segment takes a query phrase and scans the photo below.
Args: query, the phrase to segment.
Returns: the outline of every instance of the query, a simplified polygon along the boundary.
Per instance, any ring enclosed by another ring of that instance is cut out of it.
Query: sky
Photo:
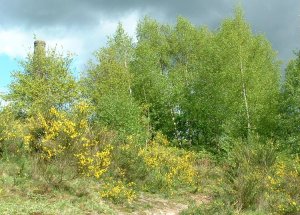
[[[84,70],[86,62],[92,58],[93,52],[104,46],[108,36],[113,34],[120,21],[129,35],[134,37],[136,25],[140,19],[147,15],[163,23],[168,23],[172,24],[176,22],[176,17],[180,15],[190,19],[194,25],[205,25],[213,30],[217,29],[222,19],[232,16],[235,5],[241,3],[245,11],[246,18],[251,25],[255,33],[264,35],[270,40],[280,59],[285,63],[293,57],[293,51],[298,50],[300,46],[300,0],[294,0],[189,0],[76,0],[0,0],[0,92],[6,92],[11,81],[10,72],[19,69],[18,60],[25,58],[28,52],[33,50],[34,37],[46,41],[48,47],[56,47],[61,50],[75,54],[73,68],[77,73]]]

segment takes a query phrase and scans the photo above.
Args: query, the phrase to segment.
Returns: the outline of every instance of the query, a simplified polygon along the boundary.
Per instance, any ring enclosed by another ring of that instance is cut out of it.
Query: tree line
[[[71,57],[58,54],[56,50],[45,50],[41,48],[21,62],[22,70],[13,73],[13,81],[5,98],[11,104],[17,115],[24,117],[48,110],[52,107],[67,109],[80,100],[84,100],[93,106],[94,110],[90,117],[92,123],[104,125],[124,135],[137,135],[145,143],[154,132],[160,131],[177,145],[204,148],[214,151],[220,151],[222,139],[239,138],[248,140],[255,136],[268,139],[288,140],[286,147],[295,146],[298,150],[298,146],[299,90],[299,53],[287,66],[284,82],[280,83],[281,75],[280,62],[269,41],[262,35],[254,34],[245,19],[242,9],[237,8],[233,18],[225,19],[216,31],[212,31],[205,27],[197,27],[183,17],[178,17],[176,25],[161,24],[147,16],[139,22],[137,28],[137,42],[133,43],[120,24],[113,36],[109,38],[106,47],[100,49],[93,54],[96,60],[88,64],[87,69],[81,79],[77,82],[72,75],[70,67],[72,61]]]

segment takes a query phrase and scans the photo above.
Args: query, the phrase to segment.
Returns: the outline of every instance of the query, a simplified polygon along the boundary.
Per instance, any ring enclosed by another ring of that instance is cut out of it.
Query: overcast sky
[[[123,23],[124,27],[130,35],[134,36],[136,25],[139,19],[147,15],[166,23],[175,23],[177,15],[181,15],[188,18],[196,25],[206,25],[215,30],[222,19],[232,15],[233,9],[238,2],[242,2],[247,19],[252,26],[255,33],[263,33],[272,42],[274,49],[278,51],[280,59],[286,61],[292,57],[293,50],[299,49],[300,39],[300,0],[246,0],[242,1],[232,0],[133,0],[39,0],[0,0],[0,90],[5,90],[10,81],[9,75],[10,71],[18,68],[15,60],[25,57],[27,52],[32,50],[34,34],[39,39],[45,40],[49,46],[57,46],[76,54],[74,67],[77,67],[77,71],[82,70],[86,61],[91,57],[92,52],[105,44],[107,36],[114,32],[119,21]]]

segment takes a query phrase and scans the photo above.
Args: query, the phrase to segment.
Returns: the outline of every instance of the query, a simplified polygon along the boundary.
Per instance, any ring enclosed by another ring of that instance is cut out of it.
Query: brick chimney
[[[43,54],[44,56],[45,52],[46,45],[45,41],[40,40],[36,40],[35,42],[34,40],[34,54]]]
[[[34,51],[33,60],[38,64],[35,64],[35,71],[36,75],[42,78],[43,76],[44,78],[44,74],[43,67],[44,61],[46,54],[45,50],[46,46],[46,45],[45,41],[40,40],[36,40],[35,42],[34,40]]]

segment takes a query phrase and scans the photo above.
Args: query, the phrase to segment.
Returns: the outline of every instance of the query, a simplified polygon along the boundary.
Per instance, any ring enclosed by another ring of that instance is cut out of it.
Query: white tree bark
[[[244,69],[242,55],[242,49],[240,46],[240,71],[242,79],[242,85],[243,97],[245,108],[247,120],[247,128],[248,138],[250,135],[251,128],[250,117],[249,108],[247,92],[246,87],[244,75]]]

